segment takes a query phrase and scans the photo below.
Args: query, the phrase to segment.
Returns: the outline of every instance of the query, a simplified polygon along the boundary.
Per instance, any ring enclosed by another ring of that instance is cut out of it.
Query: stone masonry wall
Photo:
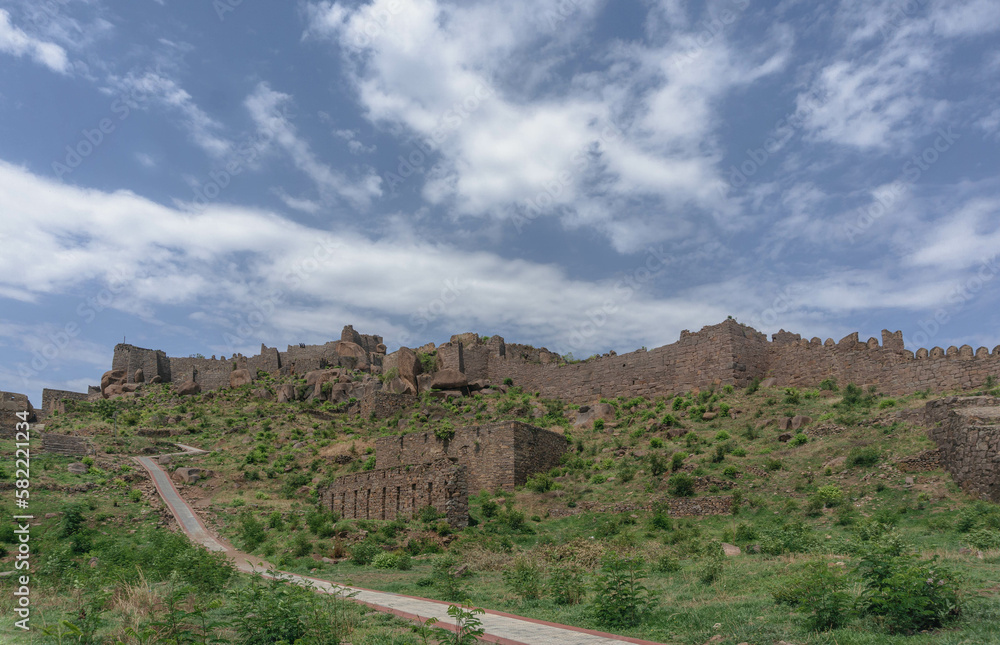
[[[417,397],[409,394],[400,394],[383,391],[366,391],[361,398],[361,417],[367,419],[373,416],[377,419],[383,419],[391,417],[398,413],[409,409],[417,402]]]
[[[452,527],[463,528],[468,525],[468,486],[465,467],[445,458],[428,463],[401,466],[351,474],[340,477],[330,486],[320,491],[321,504],[348,519],[392,520],[401,517],[411,517],[422,508],[430,505],[445,516]]]
[[[483,490],[513,490],[515,486],[524,484],[530,474],[558,466],[560,458],[568,444],[563,436],[522,422],[510,421],[485,425],[459,428],[451,439],[443,440],[435,436],[433,432],[412,433],[398,436],[381,438],[376,441],[376,464],[380,467],[390,467],[429,462],[443,458],[456,459],[468,469],[468,487],[473,494]]]
[[[42,409],[47,416],[54,411],[65,413],[65,400],[82,401],[88,401],[88,393],[82,393],[49,389],[43,389],[42,394]]]
[[[1000,503],[1000,398],[981,396],[976,397],[951,397],[926,403],[925,414],[929,436],[938,444],[941,463],[958,485],[970,495]]]
[[[35,417],[35,411],[27,396],[22,394],[0,391],[0,433],[6,433],[2,436],[13,436],[16,424],[21,422],[21,419],[15,416],[18,413],[27,411],[29,414],[29,421],[34,421]]]

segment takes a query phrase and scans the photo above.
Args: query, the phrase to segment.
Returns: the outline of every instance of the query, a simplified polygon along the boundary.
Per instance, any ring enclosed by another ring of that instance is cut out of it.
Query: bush
[[[793,388],[785,388],[784,403],[787,404],[800,404],[800,393],[797,389]]]
[[[682,452],[678,452],[673,454],[671,460],[671,470],[675,472],[679,470],[683,467],[684,461],[688,456],[687,453]]]
[[[529,477],[525,485],[528,489],[538,493],[543,493],[551,490],[554,484],[554,481],[552,477],[545,473],[538,473]]]
[[[745,389],[745,394],[750,395],[756,393],[760,387],[761,379],[757,377],[754,377]]]
[[[594,422],[593,426],[594,430],[603,430],[605,423],[603,419],[596,419]]]
[[[663,448],[665,444],[662,439],[658,437],[655,437],[650,440],[650,447],[656,449]]]
[[[674,573],[680,571],[681,566],[679,560],[669,553],[661,556],[652,567],[653,571],[661,573]]]
[[[950,572],[935,562],[917,562],[914,555],[905,551],[897,541],[884,537],[862,547],[857,570],[865,586],[856,606],[863,612],[874,617],[891,633],[911,633],[940,627],[960,613],[958,586]]]
[[[650,453],[648,457],[650,472],[653,477],[659,477],[668,471],[668,464],[659,453]]]
[[[566,566],[556,566],[551,568],[546,586],[547,591],[557,605],[574,605],[581,602],[585,593],[584,573],[582,568],[576,564]]]
[[[637,557],[620,557],[614,553],[603,557],[600,573],[597,577],[595,585],[594,614],[598,623],[611,627],[634,627],[641,623],[654,604],[652,596],[648,590],[641,582],[644,577],[642,561]]]
[[[542,568],[527,558],[521,557],[516,559],[513,567],[504,571],[502,575],[505,585],[509,589],[523,600],[535,600],[540,598],[542,590]]]
[[[693,496],[695,492],[695,482],[694,478],[686,473],[675,473],[668,481],[668,488],[671,494],[677,497],[686,497]]]
[[[365,540],[354,545],[350,551],[352,563],[358,565],[367,565],[373,562],[376,557],[382,553],[382,550],[377,543],[371,540]]]
[[[834,378],[828,378],[821,381],[819,385],[819,390],[825,390],[833,392],[837,392],[839,389],[837,385],[837,380]]]
[[[784,584],[774,595],[777,602],[791,605],[799,612],[807,614],[805,626],[809,631],[823,631],[840,627],[846,623],[850,615],[850,596],[843,590],[846,585],[843,575],[839,574],[824,562],[809,563],[805,573]]]
[[[877,448],[868,446],[870,447],[855,447],[850,450],[845,461],[845,466],[849,468],[856,467],[871,467],[877,465],[881,459],[881,455]]]
[[[432,570],[432,576],[433,584],[441,588],[442,594],[450,601],[456,601],[466,596],[466,592],[461,583],[461,576],[457,574],[455,568],[457,564],[456,558],[450,554],[435,561]]]
[[[993,550],[1000,549],[1000,531],[984,527],[973,530],[969,533],[965,539],[968,544],[974,548],[980,550]]]
[[[244,549],[250,552],[255,551],[266,539],[266,534],[263,526],[253,515],[250,511],[244,511],[240,517],[240,527],[239,534]]]
[[[880,410],[889,408],[895,406],[897,402],[895,399],[887,398],[880,401],[878,407]]]
[[[382,552],[375,555],[371,562],[372,566],[377,569],[397,569],[398,567],[400,555],[394,553]]]
[[[417,516],[421,521],[429,523],[436,521],[441,515],[433,506],[429,505],[423,507],[418,511]]]
[[[504,378],[502,383],[507,386],[511,386],[513,385],[513,381],[511,377],[508,377]]]
[[[799,446],[804,444],[808,442],[808,438],[806,434],[799,432],[789,441],[790,445],[795,446]]]
[[[832,485],[826,485],[819,488],[814,495],[818,499],[822,502],[825,507],[834,507],[840,505],[844,500],[844,493],[839,487]]]

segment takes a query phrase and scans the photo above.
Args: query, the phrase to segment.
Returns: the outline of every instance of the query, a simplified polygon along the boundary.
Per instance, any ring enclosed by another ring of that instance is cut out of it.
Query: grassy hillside
[[[38,540],[38,579],[46,582],[34,601],[51,625],[103,611],[100,632],[128,643],[164,642],[126,635],[126,626],[138,632],[169,615],[171,594],[184,587],[215,621],[234,609],[254,585],[179,539],[154,554],[142,545],[173,538],[160,503],[122,455],[173,451],[174,440],[212,452],[173,460],[167,467],[193,466],[213,471],[209,480],[177,487],[215,530],[239,547],[262,556],[286,570],[367,587],[453,601],[468,599],[479,606],[665,642],[773,643],[980,643],[1000,641],[1000,603],[995,573],[1000,557],[1000,507],[966,498],[943,471],[904,473],[896,462],[932,448],[918,417],[928,394],[892,399],[829,382],[813,391],[762,388],[706,390],[668,399],[608,399],[605,418],[575,426],[577,408],[510,387],[507,392],[444,402],[427,397],[396,419],[374,420],[347,415],[344,405],[313,402],[279,404],[255,399],[250,390],[277,384],[267,379],[246,387],[178,399],[169,384],[147,386],[139,400],[80,405],[49,420],[44,430],[91,436],[100,453],[85,476],[66,473],[67,458],[36,457],[32,486],[51,485],[38,505],[63,514],[45,521]],[[470,499],[473,526],[455,534],[430,508],[410,521],[344,520],[317,506],[316,489],[342,474],[374,467],[375,438],[415,430],[439,430],[502,419],[521,419],[565,434],[571,445],[562,465],[515,492],[484,491]],[[389,619],[360,618],[353,608],[351,643],[421,643],[407,628]],[[681,497],[723,507],[729,514],[706,517],[672,517],[668,505]],[[798,433],[778,430],[781,420],[800,414],[812,418]],[[113,590],[107,598],[88,597],[94,577]],[[335,609],[310,603],[301,614],[318,616]],[[58,491],[87,482],[93,487],[83,494]],[[4,578],[2,602],[10,602],[10,578]],[[741,554],[724,556],[722,543],[740,548]],[[249,642],[230,629],[224,642]],[[65,526],[74,511],[81,518],[74,531]],[[150,429],[173,437],[147,438]]]

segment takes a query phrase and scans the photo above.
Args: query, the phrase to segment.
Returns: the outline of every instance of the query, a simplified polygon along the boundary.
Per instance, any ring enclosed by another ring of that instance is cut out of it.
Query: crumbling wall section
[[[960,487],[973,496],[1000,504],[1000,398],[979,396],[975,397],[951,397],[929,402],[925,405],[925,417],[930,438],[938,445],[940,462]]]
[[[331,485],[321,490],[319,494],[323,505],[347,519],[391,520],[398,518],[411,518],[424,507],[431,506],[445,517],[453,528],[463,528],[468,525],[468,486],[465,467],[447,459],[439,459],[432,462],[380,469],[341,476]]]

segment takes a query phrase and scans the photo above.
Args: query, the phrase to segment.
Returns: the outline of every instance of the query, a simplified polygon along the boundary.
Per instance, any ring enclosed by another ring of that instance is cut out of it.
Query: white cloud
[[[361,179],[351,179],[320,161],[307,142],[298,135],[296,129],[280,110],[291,100],[292,96],[272,90],[267,83],[260,83],[252,94],[245,101],[245,105],[258,129],[272,134],[276,143],[292,160],[296,167],[311,179],[325,198],[331,199],[337,197],[345,199],[355,206],[364,207],[382,194],[380,177],[370,170]]]
[[[423,197],[457,215],[527,218],[558,215],[567,226],[590,225],[607,234],[619,251],[635,251],[639,236],[622,234],[624,229],[643,230],[642,241],[668,239],[685,218],[712,215],[722,221],[733,213],[718,172],[719,144],[715,139],[721,97],[780,69],[786,64],[792,33],[778,25],[754,51],[734,51],[722,33],[700,42],[695,31],[679,33],[664,45],[616,45],[593,56],[602,67],[564,81],[540,71],[559,63],[572,44],[558,35],[591,28],[603,2],[575,3],[569,12],[565,2],[489,1],[471,5],[428,0],[405,3],[380,0],[358,7],[326,2],[309,4],[310,25],[306,36],[335,39],[349,64],[360,103],[372,123],[416,135],[440,153],[441,160],[426,177]],[[655,218],[645,204],[639,209],[632,198],[658,203]]]
[[[346,129],[334,130],[334,135],[346,141],[350,152],[357,155],[364,154],[370,154],[376,151],[377,147],[373,144],[368,147],[357,138],[359,133],[355,130]]]
[[[136,152],[134,156],[139,163],[144,167],[149,168],[154,168],[157,164],[155,159],[151,155],[146,153]]]
[[[19,28],[11,24],[9,12],[0,8],[0,51],[19,57],[27,55],[37,62],[58,73],[65,74],[69,73],[69,63],[65,49],[54,43],[45,41],[32,37]]]
[[[296,198],[289,195],[281,188],[276,188],[271,191],[289,208],[310,214],[317,214],[322,208],[321,204],[311,200],[302,198]]]
[[[179,114],[182,126],[186,129],[193,142],[210,155],[217,158],[226,154],[231,149],[231,143],[217,132],[223,129],[222,125],[202,110],[194,101],[193,97],[173,80],[154,72],[148,72],[141,75],[129,74],[123,77],[110,76],[109,81],[114,87],[114,93],[121,94],[137,100],[140,105],[148,101],[154,102]]]

